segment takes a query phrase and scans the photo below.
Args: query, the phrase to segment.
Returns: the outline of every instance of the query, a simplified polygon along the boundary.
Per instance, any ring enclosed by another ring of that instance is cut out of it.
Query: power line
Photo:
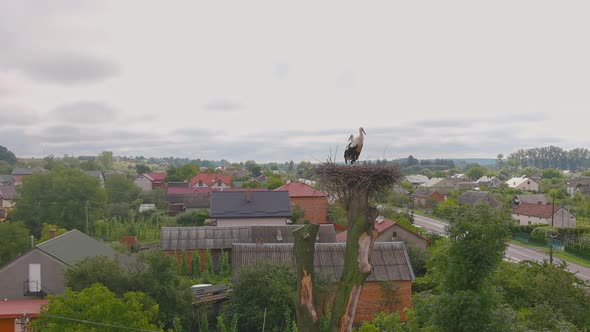
[[[97,325],[102,326],[119,328],[123,329],[136,331],[151,332],[160,332],[156,330],[150,330],[130,327],[126,326],[103,323],[86,320],[66,317],[54,315],[44,313],[43,312],[42,317],[47,317],[60,319],[72,321],[89,324]]]

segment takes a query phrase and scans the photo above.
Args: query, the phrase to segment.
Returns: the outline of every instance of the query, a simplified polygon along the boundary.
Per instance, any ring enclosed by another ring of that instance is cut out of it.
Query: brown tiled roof
[[[512,210],[512,214],[522,215],[534,217],[544,218],[546,219],[551,217],[553,213],[558,211],[563,207],[559,206],[552,207],[552,205],[532,204],[527,203],[523,203]]]
[[[201,181],[204,185],[210,186],[215,185],[219,180],[227,186],[231,186],[231,176],[215,173],[199,173],[193,177],[190,181],[189,186],[193,186]]]

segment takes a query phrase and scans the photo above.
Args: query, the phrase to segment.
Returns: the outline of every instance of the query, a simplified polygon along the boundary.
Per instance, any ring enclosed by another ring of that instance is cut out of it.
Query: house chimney
[[[34,241],[35,239],[33,235],[30,236],[31,242],[31,248],[35,247],[34,246]]]
[[[52,239],[55,237],[56,229],[50,229],[49,232],[49,238]]]
[[[246,192],[246,202],[250,202],[251,198],[251,196],[250,198],[251,194],[249,188]]]

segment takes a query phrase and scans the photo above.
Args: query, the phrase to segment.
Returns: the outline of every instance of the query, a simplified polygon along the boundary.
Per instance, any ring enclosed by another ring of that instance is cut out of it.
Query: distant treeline
[[[590,167],[590,151],[585,148],[575,148],[568,151],[556,146],[549,146],[545,147],[539,147],[527,149],[521,149],[516,152],[509,155],[507,159],[508,166],[514,166],[523,168],[528,167],[534,167],[542,169],[552,168],[556,169],[577,171]]]

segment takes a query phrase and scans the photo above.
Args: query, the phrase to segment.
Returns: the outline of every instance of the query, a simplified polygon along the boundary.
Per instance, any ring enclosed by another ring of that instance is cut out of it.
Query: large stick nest
[[[398,166],[394,165],[388,166],[362,165],[339,165],[328,162],[315,167],[315,171],[320,184],[329,191],[341,197],[349,196],[352,193],[367,193],[380,192],[389,189],[395,184],[399,182],[402,176]]]

